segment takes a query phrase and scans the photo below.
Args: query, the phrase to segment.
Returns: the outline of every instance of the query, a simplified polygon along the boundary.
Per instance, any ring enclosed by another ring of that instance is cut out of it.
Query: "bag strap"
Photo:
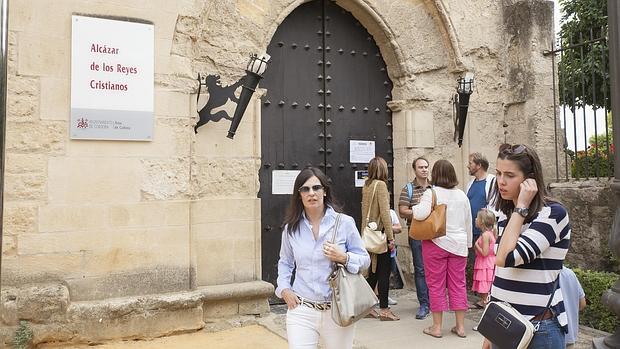
[[[373,187],[373,192],[369,204],[367,213],[366,218],[367,224],[370,216],[370,213],[372,205],[372,201],[373,202],[376,189],[378,182],[375,182],[374,189]]]
[[[336,219],[335,222],[333,229],[332,237],[331,242],[332,244],[336,242],[335,241],[336,236],[340,223],[342,214],[341,213],[337,213]],[[332,263],[334,264],[334,269],[337,269],[337,267],[336,263]]]
[[[413,192],[413,186],[411,182],[408,182],[406,186],[407,190],[408,198],[410,202],[412,200]]]
[[[334,229],[332,235],[331,243],[333,244],[335,241],[335,239],[340,222],[342,213],[337,213],[336,220],[335,219]]]
[[[436,193],[434,189],[431,186],[430,189],[432,193],[432,198],[431,211],[433,211],[437,203]]]
[[[559,279],[560,275],[558,273],[558,276],[555,281],[553,289],[547,304],[545,308],[545,311],[550,308],[552,300],[557,289],[557,287],[559,283]]]

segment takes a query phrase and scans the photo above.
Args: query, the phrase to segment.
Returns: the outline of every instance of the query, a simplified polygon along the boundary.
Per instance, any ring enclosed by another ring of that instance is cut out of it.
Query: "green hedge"
[[[613,333],[620,323],[615,314],[611,313],[601,301],[602,294],[612,287],[612,286],[618,279],[620,275],[613,273],[592,271],[575,268],[573,270],[580,282],[588,300],[588,306],[580,314],[580,324],[600,330]]]

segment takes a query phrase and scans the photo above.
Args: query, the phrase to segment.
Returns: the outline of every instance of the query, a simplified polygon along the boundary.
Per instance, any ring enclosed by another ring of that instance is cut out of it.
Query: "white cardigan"
[[[472,222],[471,211],[469,201],[465,193],[461,190],[457,188],[449,189],[433,186],[437,199],[437,204],[446,204],[446,235],[432,240],[439,247],[451,253],[461,256],[468,256],[468,248],[472,247]],[[430,215],[432,202],[432,194],[431,190],[426,190],[423,195],[419,204],[412,207],[413,214],[413,218],[417,220],[424,220]]]

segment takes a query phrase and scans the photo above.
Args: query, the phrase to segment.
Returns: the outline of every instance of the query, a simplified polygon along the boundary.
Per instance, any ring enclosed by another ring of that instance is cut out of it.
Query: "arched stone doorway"
[[[368,159],[363,160],[363,148],[374,149],[374,154],[386,159],[390,168],[390,191],[392,186],[392,114],[385,104],[391,100],[392,83],[387,73],[386,65],[373,38],[352,14],[330,1],[316,0],[301,5],[289,14],[275,32],[267,50],[273,59],[261,86],[269,91],[263,98],[261,114],[261,167],[259,171],[261,205],[262,279],[275,283],[283,215],[290,198],[280,187],[287,175],[294,178],[296,172],[307,166],[320,167],[330,178],[336,195],[346,212],[360,222],[361,187],[356,187],[356,175],[365,170]]]

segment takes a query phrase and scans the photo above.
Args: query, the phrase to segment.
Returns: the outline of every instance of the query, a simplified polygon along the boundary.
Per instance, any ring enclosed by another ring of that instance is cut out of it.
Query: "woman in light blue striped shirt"
[[[524,145],[505,145],[500,146],[496,167],[498,194],[495,208],[503,214],[498,223],[498,233],[496,257],[496,273],[491,292],[491,299],[506,302],[538,327],[527,349],[555,349],[564,347],[567,319],[561,291],[557,282],[570,242],[570,224],[566,209],[561,204],[547,197],[541,164],[538,156],[533,149]],[[486,339],[483,348],[488,348],[492,345]],[[545,308],[551,298],[550,308]]]
[[[331,290],[327,280],[334,267],[334,262],[344,264],[350,273],[357,273],[369,266],[370,258],[364,246],[353,218],[338,212],[333,199],[330,186],[325,175],[318,168],[308,168],[301,171],[295,180],[294,191],[285,218],[278,267],[277,287],[275,293],[286,302],[288,309],[286,320],[289,348],[316,348],[320,339],[325,349],[346,349],[352,347],[355,325],[340,327],[332,320],[330,310]],[[334,225],[339,214],[340,222],[334,243],[331,243]],[[294,282],[290,284],[294,267],[296,268]]]

